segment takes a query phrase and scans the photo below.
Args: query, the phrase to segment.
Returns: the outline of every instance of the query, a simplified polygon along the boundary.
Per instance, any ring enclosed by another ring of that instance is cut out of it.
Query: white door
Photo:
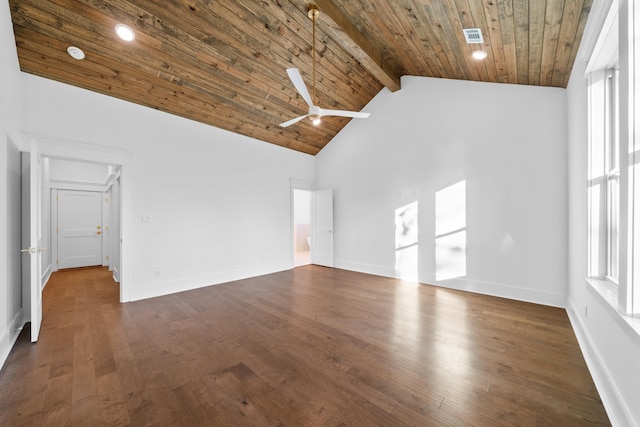
[[[102,192],[66,190],[59,190],[58,195],[58,255],[60,268],[73,268],[98,265],[102,264]]]
[[[30,253],[30,306],[31,328],[31,341],[35,343],[38,339],[42,318],[42,296],[41,253],[47,249],[42,247],[42,227],[41,220],[42,216],[41,201],[41,176],[42,160],[39,152],[39,148],[36,141],[32,141],[30,148],[30,192],[29,196],[30,202],[30,237],[29,241],[30,247],[22,250]]]
[[[330,267],[333,267],[334,258],[333,255],[333,190],[331,189],[312,191],[312,206],[311,259],[313,264]]]

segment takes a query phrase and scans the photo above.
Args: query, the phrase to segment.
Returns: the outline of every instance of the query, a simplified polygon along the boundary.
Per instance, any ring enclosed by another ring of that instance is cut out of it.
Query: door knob
[[[96,234],[99,235],[102,233],[99,231],[97,231]]]

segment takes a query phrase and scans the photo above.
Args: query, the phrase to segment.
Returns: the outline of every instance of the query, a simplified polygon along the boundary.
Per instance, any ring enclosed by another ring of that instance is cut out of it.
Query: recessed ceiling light
[[[133,30],[128,26],[124,24],[118,24],[115,26],[115,30],[117,34],[122,40],[127,41],[133,41],[135,38],[135,34]]]
[[[67,49],[68,54],[73,58],[77,60],[81,60],[85,58],[85,54],[84,53],[80,48],[73,46],[69,46]]]
[[[475,50],[472,54],[473,58],[477,60],[480,60],[485,59],[488,55],[486,51],[482,50]]]

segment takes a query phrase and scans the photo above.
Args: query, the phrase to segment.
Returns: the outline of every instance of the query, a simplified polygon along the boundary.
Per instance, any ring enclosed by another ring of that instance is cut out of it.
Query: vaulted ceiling
[[[316,155],[349,121],[346,117],[325,117],[318,127],[306,119],[284,129],[277,124],[309,112],[287,75],[286,68],[298,68],[311,91],[312,73],[312,22],[308,16],[309,0],[9,0],[20,66],[23,71],[109,95],[302,152]],[[313,0],[320,10],[316,29],[317,74],[316,79],[317,103],[324,108],[360,111],[384,86],[393,91],[400,90],[400,76],[407,75],[543,86],[566,87],[577,52],[592,0]],[[113,29],[119,22],[134,28],[136,39],[127,43],[117,38]],[[481,28],[483,44],[467,44],[462,28]],[[76,61],[67,52],[69,45],[83,49],[86,58]],[[479,48],[489,53],[485,60],[474,60],[470,54]]]

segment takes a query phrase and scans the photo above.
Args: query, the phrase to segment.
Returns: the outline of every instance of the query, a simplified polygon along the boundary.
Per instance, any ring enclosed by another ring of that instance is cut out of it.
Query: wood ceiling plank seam
[[[517,84],[529,84],[529,0],[513,0],[515,37],[516,49],[517,79]]]
[[[488,23],[487,30],[488,30],[491,46],[491,53],[496,65],[497,78],[496,81],[502,83],[508,83],[507,73],[506,75],[505,55],[500,26],[500,19],[498,7],[494,0],[482,0],[486,22]]]
[[[443,30],[447,37],[449,48],[455,58],[458,58],[458,63],[463,74],[465,80],[473,80],[478,81],[480,78],[477,70],[474,66],[476,62],[471,55],[472,49],[466,41],[463,31],[464,27],[454,0],[442,0],[441,3],[435,3],[437,13],[447,17],[443,26]]]
[[[431,70],[437,70],[437,75],[434,77],[447,78],[453,75],[452,69],[447,56],[444,52],[439,42],[437,35],[433,30],[434,26],[430,19],[425,22],[420,21],[417,15],[421,13],[423,6],[411,1],[404,6],[398,5],[402,10],[403,15],[418,34],[419,38],[424,45],[425,53],[429,55],[433,65]],[[429,7],[425,4],[424,8]]]
[[[200,116],[200,111],[202,110],[202,106],[206,107],[211,105],[216,112],[216,117],[218,121],[214,123],[209,119],[205,118],[201,120],[202,122],[233,131],[238,129],[237,124],[238,120],[236,119],[238,111],[231,109],[226,102],[222,102],[218,105],[212,104],[202,101],[203,105],[196,104],[195,107],[196,116]],[[111,94],[125,100],[131,102],[131,100],[125,98],[129,93],[129,89],[124,88],[121,92],[117,85],[108,84],[111,88],[102,92],[107,95]],[[167,110],[168,111],[180,116],[189,117],[189,116],[173,108],[177,103],[169,103]],[[265,140],[272,142],[273,140],[273,135],[268,139],[269,134],[265,134],[258,135],[258,139]],[[138,81],[138,83],[147,81],[149,79],[148,74],[143,73]],[[74,85],[79,86],[78,82],[74,83],[74,78],[67,78],[65,82]],[[221,125],[219,121],[223,118],[233,118],[232,121],[225,120],[225,124]],[[42,58],[47,57],[42,52],[36,53],[36,58]],[[125,80],[129,79],[129,73],[125,73],[119,77]],[[179,90],[188,92],[190,90],[182,86],[178,86]],[[153,107],[153,103],[147,104],[144,102],[136,102],[140,104]],[[33,46],[40,47],[45,45],[41,39],[40,44]],[[38,39],[32,35],[26,40]],[[165,82],[169,83],[167,80],[159,79],[160,83]],[[175,92],[174,88],[169,87],[169,92]],[[77,81],[78,78],[78,74],[72,74]],[[146,101],[147,97],[140,97],[140,100]],[[60,57],[64,58],[65,53],[60,53]],[[47,77],[52,78],[52,74],[48,74]],[[193,92],[198,96],[201,92]],[[37,70],[35,70],[32,74],[37,74]],[[114,95],[114,91],[118,92],[118,95]],[[97,82],[102,83],[98,77]],[[85,87],[88,85],[81,85],[81,87]],[[185,102],[181,100],[178,104]],[[220,113],[224,111],[227,111],[221,115]],[[51,41],[58,41],[52,38]],[[60,70],[64,72],[69,72],[64,70]],[[206,118],[211,115],[205,115]],[[249,136],[252,136],[256,133],[253,133]],[[19,30],[17,34],[21,34]],[[47,67],[51,69],[55,67]],[[315,134],[315,138],[319,135]],[[159,109],[156,106],[155,109]],[[277,145],[282,145],[281,143]]]
[[[587,22],[587,20],[592,4],[592,0],[584,0],[583,7],[581,12],[581,16],[578,27],[576,31],[576,38],[572,46],[572,52],[571,50],[570,60],[571,68],[573,68],[577,55],[580,45],[579,40],[582,39]],[[566,88],[568,86],[571,75],[571,73],[567,71],[563,82],[562,87]]]
[[[388,2],[384,4],[393,12],[390,13],[403,23],[402,27],[404,32],[409,35],[410,44],[402,50],[406,59],[406,67],[409,75],[420,75],[422,66],[419,63],[422,58],[427,70],[424,75],[428,77],[441,78],[446,77],[447,73],[443,64],[436,51],[435,40],[433,33],[421,25],[419,25],[417,20],[410,20],[404,19],[411,8],[409,5],[404,5],[394,2]]]
[[[400,48],[397,42],[399,37],[407,37],[393,31],[392,28],[396,28],[397,20],[397,16],[391,13],[385,14],[384,18],[380,18],[380,11],[384,6],[386,2],[380,2],[376,4],[368,0],[360,0],[358,1],[340,2],[340,7],[353,23],[353,24],[362,34],[366,38],[371,42],[375,49],[379,52],[381,60],[385,63],[394,64],[390,67],[395,70],[396,74],[400,76],[407,74],[407,69],[401,64],[407,64],[408,60],[401,60],[398,56],[404,49]],[[390,42],[391,46],[386,44]]]
[[[317,70],[320,77],[316,82],[316,90],[322,93],[326,100],[330,100],[329,105],[343,107],[348,109],[353,107],[355,100],[358,105],[365,105],[371,97],[371,91],[363,92],[357,97],[344,98],[340,101],[342,92],[332,90],[329,86],[324,83],[324,77],[328,78],[330,82],[334,83],[339,80],[341,75],[349,70],[339,67],[346,67],[342,61],[337,61],[326,55],[327,52],[333,54],[334,49],[328,49],[318,58],[318,62],[324,61],[325,57],[328,62],[323,62],[323,66]],[[283,37],[283,33],[274,34],[273,31],[265,31],[259,26],[256,28],[264,32],[264,35],[271,38],[279,45],[282,43],[291,43],[290,37]],[[311,58],[309,55],[309,61],[299,61],[292,59],[292,63],[302,72],[310,76],[311,66]],[[311,51],[311,32],[308,40],[300,39],[301,42],[308,44],[308,50]],[[307,16],[298,19],[306,20],[306,25],[311,29],[311,22]],[[289,31],[288,26],[282,26],[283,31]],[[240,18],[246,19],[246,16],[239,15]],[[288,80],[285,73],[283,72],[284,79]],[[297,35],[293,32],[291,35],[295,38]],[[363,83],[361,80],[361,87],[366,87]],[[284,50],[288,49],[283,44]],[[331,92],[334,95],[326,95]],[[235,1],[230,3],[236,5]],[[273,10],[277,11],[277,8]],[[295,46],[295,44],[290,45]]]
[[[564,8],[564,1],[548,1],[545,13],[545,24],[541,66],[540,75],[540,84],[544,86],[549,86],[552,80],[560,30],[562,22],[562,16]]]
[[[392,5],[400,6],[394,1],[390,6],[389,2],[381,2],[372,17],[375,26],[387,27],[384,21],[391,23],[391,28],[395,29],[401,36],[406,45],[402,45],[395,36],[391,37],[393,49],[392,53],[396,55],[400,64],[404,64],[404,74],[413,75],[422,75],[430,77],[437,77],[438,75],[432,68],[425,52],[428,48],[421,40],[414,27],[399,18],[398,13],[398,8]],[[385,34],[376,34],[377,37],[384,39]],[[423,58],[423,61],[417,61],[416,58]]]
[[[347,55],[345,51],[328,38],[336,46],[336,50],[328,47],[319,55],[318,62],[323,65],[317,69],[318,78],[316,90],[328,99],[332,96],[325,96],[328,90],[330,94],[335,90],[324,83],[324,77],[327,77],[330,82],[333,82],[343,74],[352,73],[350,75],[360,77],[352,80],[359,83],[357,94],[363,98],[357,104],[360,108],[370,101],[373,95],[377,93],[382,87],[378,80],[372,76],[352,57]],[[310,76],[312,71],[311,44],[312,33],[310,31],[306,39],[299,34],[295,34],[301,42],[307,46],[305,50],[309,55],[306,61],[296,57],[292,62],[303,74]],[[290,20],[297,23],[302,31],[307,31],[312,29],[312,23],[306,14],[295,8],[292,8],[297,11],[289,15]],[[328,74],[331,70],[331,66],[341,70],[339,73]],[[322,40],[322,29],[320,28],[321,34],[316,35]],[[345,107],[349,107],[349,104],[342,103]],[[281,39],[289,40],[288,36]],[[336,54],[332,58],[329,54]],[[282,9],[283,12],[289,9]],[[345,59],[340,60],[341,57]]]
[[[498,8],[500,20],[500,30],[502,41],[504,54],[506,78],[508,83],[514,84],[518,84],[517,56],[517,52],[515,34],[515,23],[513,5],[513,0],[504,0],[498,3]]]
[[[400,89],[400,74],[399,67],[394,64],[384,63],[379,50],[373,44],[365,35],[362,30],[352,23],[352,20],[331,0],[315,0],[322,12],[320,15],[326,19],[321,20],[321,24],[334,23],[340,28],[340,32],[334,32],[334,36],[339,40],[333,40],[344,49],[348,49],[350,55],[358,58],[360,62],[373,75],[392,92]],[[329,24],[329,28],[333,27]],[[346,36],[342,36],[343,32]]]
[[[458,12],[462,28],[479,28],[483,33],[487,30],[478,26],[474,20],[471,11],[469,0],[455,0],[455,7]],[[473,61],[473,67],[477,76],[477,80],[486,82],[490,80],[488,75],[487,64],[487,60],[480,61],[473,59],[472,54],[475,48],[468,44],[465,39],[464,43],[467,47],[467,50],[465,58],[468,61]],[[486,50],[490,50],[485,47],[485,43],[481,44],[473,45]]]
[[[483,48],[487,53],[488,55],[484,62],[486,66],[489,81],[494,82],[498,82],[498,73],[496,63],[494,59],[488,24],[486,18],[482,0],[469,0],[469,8],[472,18],[475,23],[475,27],[482,29],[484,42]]]
[[[558,45],[554,60],[553,73],[551,81],[551,85],[555,87],[562,87],[566,78],[566,71],[573,63],[571,56],[582,14],[584,0],[565,0],[562,22],[558,39]]]
[[[447,78],[452,78],[455,76],[454,65],[449,61],[449,57],[446,52],[443,46],[439,34],[443,31],[437,31],[438,23],[438,17],[430,2],[425,2],[422,6],[423,14],[419,12],[424,18],[424,22],[419,21],[417,15],[412,10],[406,11],[408,19],[418,28],[424,31],[425,35],[424,39],[429,40],[429,44],[432,48],[434,52],[439,64],[442,68],[442,77]]]
[[[529,0],[529,84],[534,85],[540,85],[542,65],[542,56],[545,27],[546,1],[534,0]]]

